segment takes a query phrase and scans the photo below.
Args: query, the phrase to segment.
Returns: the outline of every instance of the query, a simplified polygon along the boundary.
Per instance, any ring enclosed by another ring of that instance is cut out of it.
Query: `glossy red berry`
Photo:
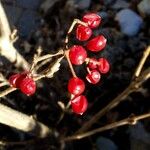
[[[82,115],[87,109],[88,105],[88,102],[85,96],[83,95],[79,95],[81,96],[77,96],[71,100],[71,103],[72,109],[74,113]]]
[[[76,31],[76,38],[80,41],[84,41],[88,40],[91,36],[92,35],[92,31],[91,28],[81,25],[78,25]]]
[[[89,62],[88,63],[88,67],[91,69],[96,69],[97,67],[98,62],[97,59],[93,58],[90,58]]]
[[[98,27],[101,22],[101,17],[98,15],[94,13],[88,13],[84,15],[82,19],[84,22],[88,23],[88,24],[90,28],[94,28]]]
[[[88,42],[86,46],[88,50],[95,52],[101,51],[103,48],[104,50],[104,48],[106,45],[107,40],[106,39],[103,35],[100,35],[94,38],[89,41]]]
[[[18,88],[17,84],[16,83],[16,82],[21,75],[21,74],[18,73],[18,74],[11,75],[8,80],[11,86],[15,88]]]
[[[21,80],[20,81],[20,90],[25,94],[29,96],[35,93],[36,89],[36,84],[34,80],[30,77],[27,76]]]
[[[87,57],[87,52],[86,51],[82,46],[78,45],[75,45],[71,47],[69,52],[69,56],[71,63],[77,65],[81,65],[83,62],[84,64],[84,62]]]
[[[101,76],[99,72],[96,70],[92,70],[86,77],[86,78],[89,83],[96,84],[100,81]]]
[[[98,61],[98,68],[100,72],[104,74],[108,72],[110,69],[110,65],[108,61],[106,61],[108,60],[104,58],[100,58]]]
[[[79,95],[84,92],[85,88],[85,86],[84,81],[77,77],[74,77],[70,79],[68,85],[68,90],[71,94],[75,95]]]

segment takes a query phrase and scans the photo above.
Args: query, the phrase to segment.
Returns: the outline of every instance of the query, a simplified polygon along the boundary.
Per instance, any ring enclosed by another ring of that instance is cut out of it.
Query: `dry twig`
[[[54,73],[58,71],[60,66],[60,62],[63,58],[64,56],[61,57],[57,59],[57,61],[52,65],[54,66],[52,66],[49,68],[48,68],[42,73],[40,75],[33,78],[35,82],[36,81],[37,81],[43,78],[47,77],[48,78],[52,78],[54,74]],[[5,90],[0,92],[0,97],[6,96],[8,94],[16,90],[17,90],[17,88],[11,87],[10,87]]]
[[[8,107],[2,104],[0,104],[0,123],[7,125],[20,130],[26,132],[30,133],[37,136],[38,137],[46,137],[51,131],[48,127],[41,123],[37,121],[31,117],[19,112]]]
[[[105,114],[113,108],[117,106],[121,101],[125,100],[125,98],[127,98],[129,94],[133,92],[138,90],[143,83],[150,78],[150,67],[147,69],[146,69],[143,73],[130,83],[130,85],[119,95],[115,98],[106,106],[97,113],[88,121],[76,132],[77,134],[80,133],[87,131],[91,126],[95,123]],[[139,73],[140,73],[143,65],[146,60],[147,57],[146,58],[145,55],[148,56],[147,55],[148,51],[149,51],[149,47],[147,48],[145,53],[146,53],[142,58],[139,64],[140,67],[138,67],[140,71],[138,71],[138,74],[139,76]]]
[[[150,46],[148,46],[148,47],[143,53],[143,57],[142,57],[138,66],[135,72],[134,76],[137,77],[139,76],[143,67],[143,66],[150,54]]]
[[[15,36],[16,32],[11,33],[10,27],[5,13],[3,8],[2,5],[1,0],[0,2],[0,34],[1,32],[0,41],[0,54],[8,59],[11,63],[15,63],[16,68],[17,67],[20,67],[26,70],[28,70],[30,65],[28,63],[18,52],[13,45],[13,43],[16,39],[17,37]],[[14,39],[11,39],[12,38]]]
[[[50,129],[41,123],[37,121],[36,121],[32,118],[20,112],[14,110],[8,107],[1,104],[0,105],[0,123],[10,126],[23,131],[26,132],[32,133],[37,136],[41,137],[45,137],[50,133]],[[53,74],[59,70],[61,60],[65,57],[63,56],[59,58],[58,58],[54,64],[46,69],[40,76],[34,77],[35,82],[36,81],[41,79],[45,77],[49,78],[53,77]],[[2,97],[16,90],[16,88],[10,87],[5,90],[1,92],[0,93],[0,97]],[[33,61],[34,65],[36,64]],[[43,57],[39,57],[37,58],[41,58]],[[15,120],[16,118],[17,120],[17,121]],[[36,59],[35,61],[37,62]],[[50,58],[50,55],[49,56]],[[51,56],[52,58],[52,55]],[[47,60],[47,57],[46,58]]]
[[[79,140],[83,138],[85,138],[89,136],[91,136],[100,132],[102,132],[106,130],[107,130],[121,126],[126,125],[134,125],[138,122],[136,121],[143,119],[148,118],[150,117],[150,113],[147,113],[142,115],[136,116],[132,116],[122,120],[112,123],[96,129],[83,133],[71,136],[66,137],[61,140],[64,142],[75,140]]]

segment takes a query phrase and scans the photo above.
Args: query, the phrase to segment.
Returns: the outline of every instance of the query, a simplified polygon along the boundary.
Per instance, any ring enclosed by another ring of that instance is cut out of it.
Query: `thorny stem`
[[[83,138],[85,138],[89,136],[91,136],[100,132],[114,128],[125,125],[134,125],[138,122],[137,121],[147,118],[149,118],[150,117],[150,113],[147,113],[142,115],[136,116],[132,116],[122,120],[112,123],[96,129],[83,133],[71,136],[66,137],[62,139],[62,142],[66,142],[74,140],[79,140]]]
[[[140,74],[144,64],[150,54],[150,46],[146,47],[148,48],[143,52],[143,57],[142,57],[138,66],[135,72],[134,77],[138,77]]]

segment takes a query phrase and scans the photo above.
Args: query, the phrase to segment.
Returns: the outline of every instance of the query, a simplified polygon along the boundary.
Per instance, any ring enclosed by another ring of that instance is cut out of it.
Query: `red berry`
[[[79,95],[84,92],[85,88],[85,84],[84,83],[82,79],[81,81],[81,79],[77,77],[74,77],[70,79],[68,85],[68,90],[71,94],[75,95]]]
[[[108,60],[104,58],[100,58],[98,61],[99,63],[98,64],[98,68],[100,72],[104,74],[108,72],[110,69],[110,65],[108,61],[106,61]]]
[[[86,46],[90,51],[97,52],[102,50],[106,45],[107,40],[106,39],[103,35],[100,35],[96,37],[89,41],[88,42]]]
[[[100,81],[101,76],[99,72],[96,70],[92,70],[86,77],[86,78],[89,83],[96,84]]]
[[[82,46],[78,45],[75,45],[71,47],[69,52],[69,56],[71,63],[77,65],[81,65],[83,62],[84,64],[84,62],[87,57],[87,52],[86,51]]]
[[[94,28],[98,27],[101,22],[101,17],[98,15],[94,13],[88,13],[84,15],[82,19],[84,22],[88,23],[88,24],[90,28]]]
[[[34,80],[30,77],[27,76],[21,80],[20,81],[20,90],[25,94],[29,96],[30,95],[34,94],[36,90],[36,84]]]
[[[71,102],[72,109],[74,113],[82,115],[87,109],[88,105],[88,102],[85,96],[81,95],[79,96],[78,96],[72,99]]]
[[[22,74],[13,74],[15,75],[11,75],[8,80],[11,86],[15,88],[18,88],[18,85],[17,87],[16,82],[21,75]]]
[[[98,62],[97,59],[93,58],[90,58],[89,62],[88,63],[88,67],[91,69],[96,69],[97,67]]]
[[[88,27],[82,25],[78,25],[76,31],[76,38],[80,41],[84,41],[88,40],[91,36],[92,34],[92,30]]]

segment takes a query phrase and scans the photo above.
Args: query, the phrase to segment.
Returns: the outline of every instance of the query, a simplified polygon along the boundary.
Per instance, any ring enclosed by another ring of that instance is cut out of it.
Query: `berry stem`
[[[69,37],[70,34],[74,28],[76,24],[80,24],[87,27],[88,25],[88,24],[78,19],[74,19],[67,33],[67,35],[65,39],[65,48],[68,49],[68,45]]]
[[[90,58],[86,58],[85,60],[86,64],[88,64],[90,60]]]
[[[56,56],[63,55],[63,53],[64,53],[62,49],[60,49],[57,53],[53,54],[48,54],[41,56],[39,55],[41,54],[38,54],[34,56],[32,64],[29,72],[31,72],[32,75],[33,70],[34,72],[35,67],[37,64],[37,63],[48,59]]]
[[[69,50],[66,50],[65,49],[64,54],[68,62],[71,72],[73,76],[73,77],[77,77],[77,76],[74,70],[71,62],[69,56]]]
[[[91,72],[88,66],[87,68],[86,68],[88,73],[91,74]]]

